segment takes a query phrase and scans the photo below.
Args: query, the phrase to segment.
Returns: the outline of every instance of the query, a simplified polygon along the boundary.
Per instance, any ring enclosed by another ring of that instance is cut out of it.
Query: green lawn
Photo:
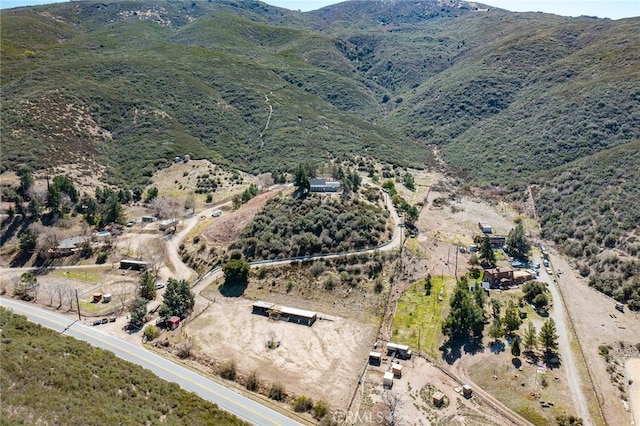
[[[57,276],[88,282],[95,283],[99,282],[103,277],[103,273],[105,269],[109,269],[111,268],[110,264],[103,267],[105,268],[89,268],[85,270],[81,269],[57,269],[50,272],[52,275]]]
[[[449,291],[454,285],[453,280],[448,277],[435,277],[431,279],[432,285],[431,295],[426,295],[423,279],[410,287],[402,296],[398,302],[392,327],[392,341],[407,344],[413,349],[418,350],[434,358],[440,358],[439,348],[442,339],[441,326],[443,318],[443,310],[448,301]]]

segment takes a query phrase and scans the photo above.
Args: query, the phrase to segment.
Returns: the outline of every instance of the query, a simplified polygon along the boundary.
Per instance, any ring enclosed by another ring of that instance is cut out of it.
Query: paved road
[[[259,425],[299,425],[301,424],[279,413],[233,391],[190,370],[151,352],[104,333],[98,330],[81,324],[68,318],[39,308],[30,304],[26,304],[12,300],[0,298],[0,306],[12,309],[17,314],[25,315],[31,321],[89,343],[95,346],[111,351],[124,360],[137,364],[151,371],[163,379],[176,383],[186,390],[193,392],[205,399],[217,404],[221,408],[252,424]]]
[[[550,316],[554,319],[556,325],[558,336],[558,349],[561,361],[566,370],[569,389],[573,399],[578,416],[581,417],[585,426],[591,426],[593,423],[588,408],[586,397],[582,389],[579,375],[574,355],[571,349],[568,332],[569,322],[564,303],[558,287],[557,280],[554,279],[553,273],[558,272],[552,270],[552,275],[548,274],[542,265],[538,280],[547,283],[553,299],[553,308],[550,312]],[[542,259],[535,259],[538,261],[542,264]]]

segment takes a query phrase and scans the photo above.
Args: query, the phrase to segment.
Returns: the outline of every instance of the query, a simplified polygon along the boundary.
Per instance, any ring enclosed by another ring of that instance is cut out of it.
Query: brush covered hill
[[[626,144],[606,150],[536,177],[532,186],[544,237],[554,242],[576,261],[580,274],[587,279],[591,286],[621,301],[627,301],[633,310],[640,310],[640,168],[640,139]]]
[[[141,183],[172,156],[190,153],[193,158],[204,157],[254,173],[280,169],[289,170],[303,159],[365,155],[403,164],[421,165],[428,156],[422,147],[372,121],[381,111],[375,86],[353,76],[352,66],[337,49],[332,38],[305,27],[304,15],[256,2],[76,2],[2,11],[2,121],[3,169],[26,163],[36,167],[80,161],[89,156],[108,167],[107,181],[118,184]]]
[[[475,185],[502,185],[518,191],[531,182],[545,183],[535,199],[545,218],[548,195],[560,190],[565,205],[576,205],[584,195],[576,188],[570,192],[564,183],[567,168],[615,167],[620,162],[606,155],[633,145],[640,135],[640,17],[613,21],[588,17],[570,18],[540,13],[513,13],[481,4],[452,0],[348,1],[303,14],[253,1],[84,1],[1,11],[2,170],[14,169],[25,163],[37,168],[92,159],[106,166],[105,182],[128,186],[143,184],[173,156],[188,153],[252,173],[293,169],[300,161],[359,156],[372,157],[400,165],[424,167],[434,146],[452,170]],[[638,211],[637,200],[616,206],[622,214],[613,218],[616,232],[606,241],[585,231],[589,251],[582,250],[581,260],[596,268],[587,258],[614,249],[626,251],[637,229],[615,221]],[[544,235],[557,240],[564,231],[552,220],[543,220]],[[615,174],[597,174],[602,187],[616,187]],[[600,203],[615,195],[607,191],[596,194]],[[630,292],[611,293],[626,301]]]

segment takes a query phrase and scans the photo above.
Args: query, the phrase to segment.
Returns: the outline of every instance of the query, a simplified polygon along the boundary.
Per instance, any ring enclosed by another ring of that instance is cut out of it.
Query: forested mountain
[[[577,244],[558,221],[544,219],[548,209],[576,204],[581,188],[567,189],[567,171],[623,167],[622,157],[610,158],[607,153],[632,152],[640,135],[640,17],[614,21],[589,17],[569,18],[540,13],[513,13],[481,4],[450,0],[349,1],[302,14],[255,1],[218,0],[214,1],[83,1],[1,11],[2,170],[15,169],[24,163],[34,168],[93,160],[106,166],[105,181],[123,186],[146,183],[155,170],[166,165],[171,157],[188,153],[195,158],[208,158],[252,173],[291,170],[299,161],[366,156],[405,166],[426,167],[436,146],[452,171],[475,185],[495,184],[518,190],[535,181],[542,189],[536,193],[546,237]],[[614,219],[608,241],[583,234],[592,256],[609,247],[637,259],[628,249],[632,237],[638,238],[638,222],[620,223]],[[614,187],[619,175],[593,171],[602,187]],[[638,206],[638,197],[625,203],[613,203],[626,219]],[[613,193],[598,190],[593,202],[606,204]],[[637,189],[638,176],[633,166],[624,181]],[[548,201],[556,192],[562,193],[562,203]],[[581,259],[591,256],[582,249]]]

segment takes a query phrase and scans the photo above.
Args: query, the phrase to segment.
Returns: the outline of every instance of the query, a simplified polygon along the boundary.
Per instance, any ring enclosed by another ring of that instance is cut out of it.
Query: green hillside
[[[606,167],[609,154],[629,149],[640,135],[640,17],[615,21],[586,17],[570,18],[540,13],[513,13],[480,4],[453,0],[349,1],[302,14],[256,1],[85,1],[0,11],[1,35],[2,171],[27,165],[35,168],[94,160],[106,166],[105,181],[127,187],[144,184],[175,155],[189,154],[252,173],[292,170],[300,161],[368,157],[405,166],[428,167],[433,149],[437,147],[452,172],[472,184],[522,188],[533,181],[546,182],[536,201],[541,212],[550,206],[544,195],[563,185],[566,167]],[[619,222],[631,219],[638,206],[631,198],[617,207],[615,247],[624,251],[639,225]],[[594,267],[588,257],[610,249],[604,239],[585,233],[593,248],[576,255]],[[558,240],[567,226],[543,219],[544,236]],[[563,205],[574,205],[585,197],[577,187],[563,191]],[[617,187],[616,175],[594,173],[603,187]],[[616,195],[605,191],[597,196],[604,202]],[[637,174],[626,180],[637,184]]]
[[[2,349],[0,355],[0,389],[2,393],[2,424],[64,424],[68,425],[143,424],[160,424],[177,425],[190,424],[213,425],[246,425],[246,423],[196,395],[158,377],[146,369],[118,358],[112,353],[27,321],[26,317],[17,315],[0,306],[0,335],[2,339]]]
[[[210,158],[252,172],[290,169],[302,159],[367,155],[401,164],[419,166],[429,155],[416,144],[370,121],[381,111],[375,91],[350,75],[350,63],[342,57],[331,39],[314,31],[270,25],[261,15],[251,12],[253,3],[238,3],[244,7],[230,7],[231,2],[197,3],[193,11],[181,3],[105,3],[84,2],[2,11],[2,61],[3,109],[2,136],[4,169],[27,163],[36,167],[79,161],[88,156],[110,167],[109,181],[120,184],[144,183],[144,179],[171,157],[189,152],[194,158]],[[24,34],[24,27],[43,28],[39,36]],[[281,9],[266,8],[282,14],[296,15]],[[266,130],[270,107],[273,113]]]
[[[640,139],[618,147],[607,150],[538,176],[534,187],[537,211],[543,231],[543,237],[553,241],[567,254],[575,259],[581,275],[588,278],[590,285],[619,300],[628,302],[631,309],[640,310],[640,171]]]

